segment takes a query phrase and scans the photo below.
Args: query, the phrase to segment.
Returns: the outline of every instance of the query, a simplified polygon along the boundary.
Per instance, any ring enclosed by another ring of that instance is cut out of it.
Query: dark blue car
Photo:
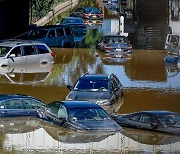
[[[26,116],[37,116],[37,109],[38,109],[43,106],[45,106],[45,104],[39,100],[33,97],[24,95],[16,94],[1,94],[0,97],[0,118],[9,117]]]
[[[151,110],[149,111],[145,111],[130,113],[131,114],[119,115],[115,116],[114,119],[117,123],[124,127],[128,127],[132,128],[143,129],[149,130],[156,131],[173,134],[177,134],[180,135],[180,114],[175,112],[167,111],[155,110]]]
[[[111,117],[103,108],[96,104],[90,102],[84,101],[54,101],[46,106],[45,108],[43,107],[38,110],[39,116],[42,119],[58,125],[72,130],[91,131],[111,132],[122,131],[122,130],[121,126],[116,123]]]

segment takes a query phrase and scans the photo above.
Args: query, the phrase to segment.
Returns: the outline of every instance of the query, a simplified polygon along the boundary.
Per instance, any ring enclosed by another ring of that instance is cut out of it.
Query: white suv
[[[38,63],[41,64],[54,63],[54,54],[48,46],[44,43],[39,42],[35,41],[27,40],[18,40],[13,39],[9,40],[1,40],[0,43],[0,67],[7,67],[13,65],[21,65],[38,64]]]

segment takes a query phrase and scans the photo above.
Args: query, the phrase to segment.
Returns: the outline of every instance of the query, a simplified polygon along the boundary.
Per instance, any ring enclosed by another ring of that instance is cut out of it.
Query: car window
[[[139,122],[140,116],[139,114],[134,114],[136,115],[132,115],[128,118],[131,120],[137,122]]]
[[[57,35],[60,36],[64,36],[64,32],[63,28],[59,28],[61,29],[56,29]]]
[[[24,56],[30,55],[34,55],[38,54],[36,48],[33,46],[24,46]]]
[[[23,102],[25,109],[36,109],[34,110],[41,108],[39,107],[45,106],[43,104],[36,100],[32,99],[22,99],[21,101]]]
[[[2,57],[6,56],[8,52],[9,52],[11,48],[9,47],[0,46],[0,57]]]
[[[73,121],[83,120],[87,121],[88,120],[98,120],[111,119],[110,117],[103,109],[99,108],[83,108],[77,107],[79,108],[73,108],[69,109],[69,115],[70,119],[75,120]]]
[[[90,80],[79,80],[76,85],[75,84],[74,90],[83,90],[98,91],[96,90],[108,91],[109,87],[108,80],[96,80],[94,81]]]
[[[157,122],[155,118],[151,115],[149,115],[143,114],[141,117],[140,122],[144,123],[149,124]]]
[[[10,52],[10,56],[11,54],[15,54],[16,57],[21,56],[21,51],[20,47],[16,47]]]
[[[55,30],[50,30],[47,37],[50,38],[57,36],[55,34]]]
[[[36,30],[31,30],[29,34],[28,35],[29,38],[40,39],[41,38],[45,38],[47,34],[48,30],[45,30],[41,29],[37,30],[35,29]]]
[[[40,54],[49,53],[49,51],[46,46],[42,45],[36,45],[36,47],[38,50]]]
[[[53,104],[49,104],[47,107],[50,111],[52,113],[56,115],[57,116],[58,116],[59,104],[60,103],[51,103]]]
[[[160,115],[158,117],[161,122],[162,123],[167,126],[178,126],[179,124],[180,119],[180,115],[176,114],[168,113],[170,114]]]
[[[24,109],[23,105],[22,104],[19,99],[14,99],[10,100],[4,101],[4,103],[6,107],[6,109]]]
[[[61,118],[67,118],[67,112],[66,108],[62,105],[60,105],[59,108],[58,113],[58,117]]]
[[[71,28],[65,28],[66,35],[72,35],[72,33]]]
[[[4,102],[0,102],[0,109],[5,109],[5,107]]]

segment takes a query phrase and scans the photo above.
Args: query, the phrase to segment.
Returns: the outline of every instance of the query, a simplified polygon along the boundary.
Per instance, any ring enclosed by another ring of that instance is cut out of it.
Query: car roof
[[[63,27],[68,28],[66,27],[70,28],[70,26],[68,25],[46,25],[48,26],[44,26],[32,27],[31,30],[42,29],[42,30],[46,30],[58,28],[65,28]]]
[[[86,101],[55,101],[51,103],[57,103],[62,104],[66,107],[68,108],[81,107],[91,107],[102,108],[100,106],[94,103]]]
[[[94,9],[98,9],[98,8],[90,6],[83,6],[85,7],[81,7],[85,9],[91,9],[89,8]]]
[[[110,76],[111,75],[105,74],[84,74],[84,75],[79,78],[79,79],[88,80],[108,80]]]
[[[68,16],[70,17],[65,17],[62,19],[81,19],[84,20],[80,17],[74,17]]]
[[[45,45],[45,43],[37,41],[32,40],[28,40],[14,39],[10,39],[6,40],[1,40],[0,42],[0,46],[4,46],[11,47],[22,45],[35,45],[40,44],[38,45],[42,44],[40,45]]]
[[[156,115],[160,115],[173,114],[178,114],[178,113],[170,111],[160,110],[150,110],[148,111],[135,112],[138,113],[146,113]]]
[[[0,94],[0,101],[7,100],[8,99],[21,98],[28,98],[37,99],[35,98],[27,95],[17,94]]]
[[[103,37],[125,37],[127,36],[115,34],[108,34]]]

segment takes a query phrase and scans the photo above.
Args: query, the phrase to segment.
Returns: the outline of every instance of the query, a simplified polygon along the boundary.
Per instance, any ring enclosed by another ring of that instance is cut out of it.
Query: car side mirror
[[[67,85],[67,90],[68,88],[71,92],[72,89],[72,86],[71,85]]]
[[[151,126],[153,129],[157,129],[158,128],[158,124],[156,123],[152,123]]]

